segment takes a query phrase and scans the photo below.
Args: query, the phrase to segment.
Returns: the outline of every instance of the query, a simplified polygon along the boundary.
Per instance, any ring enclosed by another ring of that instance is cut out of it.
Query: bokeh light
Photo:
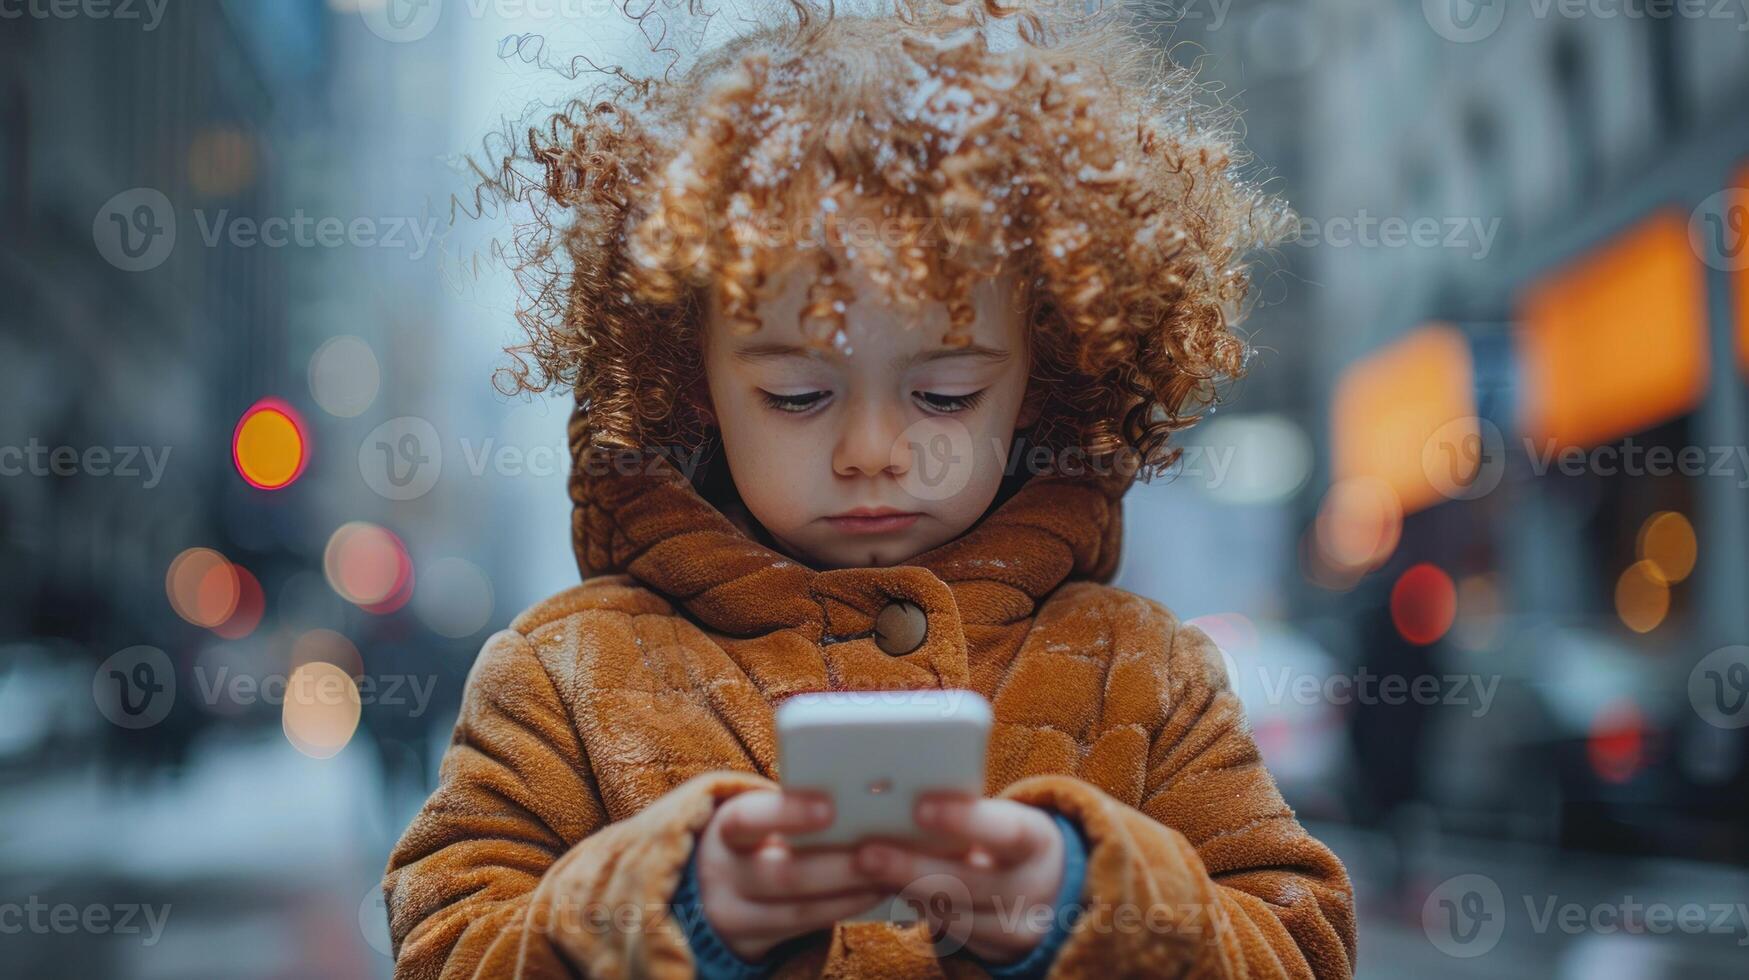
[[[361,414],[374,402],[380,386],[380,367],[372,348],[363,340],[354,336],[336,336],[323,343],[311,357],[309,365],[309,386],[313,398],[322,409],[332,415],[349,418]]]
[[[1642,525],[1636,538],[1636,557],[1653,563],[1668,583],[1677,583],[1687,578],[1694,568],[1697,556],[1697,541],[1693,527],[1685,516],[1673,511],[1662,511],[1652,515]]]
[[[265,612],[265,595],[260,583],[251,572],[239,565],[231,564],[237,586],[237,599],[233,611],[224,621],[213,627],[213,632],[227,639],[240,639],[249,635],[260,625]]]
[[[1229,451],[1233,454],[1227,471],[1206,484],[1209,495],[1220,502],[1238,505],[1254,505],[1275,503],[1287,499],[1304,485],[1311,473],[1314,453],[1310,440],[1298,424],[1285,416],[1273,414],[1257,414],[1217,418],[1207,423],[1206,444],[1218,451]]]
[[[1449,630],[1455,618],[1457,605],[1457,590],[1450,576],[1436,565],[1424,562],[1409,567],[1394,583],[1390,596],[1390,610],[1393,623],[1401,636],[1409,643],[1424,646],[1437,641]]]
[[[380,526],[361,521],[344,524],[331,535],[324,552],[324,569],[328,582],[336,593],[359,607],[375,613],[391,612],[403,605],[411,595],[413,576],[412,565],[404,545],[396,535]]]
[[[315,661],[296,667],[289,678],[282,713],[282,727],[287,738],[298,751],[311,758],[326,759],[338,754],[351,739],[361,715],[361,700],[354,678],[340,667],[323,661]]]
[[[1362,476],[1338,481],[1329,488],[1316,519],[1316,540],[1325,559],[1336,569],[1370,570],[1383,563],[1394,552],[1401,535],[1403,511],[1396,493],[1388,483],[1376,477]]]
[[[1615,606],[1618,617],[1625,626],[1638,633],[1649,632],[1663,622],[1669,608],[1669,590],[1668,583],[1658,565],[1648,560],[1641,560],[1628,567],[1618,579],[1615,591]]]
[[[293,409],[280,399],[264,398],[249,408],[240,419],[233,433],[233,460],[238,471],[245,481],[258,489],[277,490],[289,485],[303,473],[308,460],[308,443],[303,424]]]
[[[210,548],[198,547],[184,550],[172,560],[166,575],[166,591],[170,604],[177,615],[191,624],[205,628],[216,627],[230,619],[238,606],[241,595],[240,579],[236,569],[223,555]]]
[[[1637,705],[1628,699],[1607,704],[1593,719],[1587,738],[1587,748],[1590,765],[1599,778],[1614,783],[1626,782],[1641,768],[1644,758],[1645,720]]]

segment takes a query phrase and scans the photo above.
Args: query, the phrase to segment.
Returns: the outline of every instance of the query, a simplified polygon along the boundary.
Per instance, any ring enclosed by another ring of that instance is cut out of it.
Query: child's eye
[[[960,412],[973,408],[981,401],[987,390],[987,388],[964,395],[944,395],[926,392],[917,392],[926,407],[933,411],[948,413]]]
[[[819,391],[808,392],[796,395],[780,395],[760,390],[768,407],[778,411],[790,413],[800,413],[805,411],[827,395],[827,392]]]

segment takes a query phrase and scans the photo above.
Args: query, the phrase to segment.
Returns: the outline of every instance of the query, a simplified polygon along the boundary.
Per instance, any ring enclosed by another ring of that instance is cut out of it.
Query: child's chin
[[[903,564],[927,549],[918,548],[914,542],[894,536],[885,540],[866,539],[835,542],[822,546],[809,563],[820,570],[857,567],[884,567]]]

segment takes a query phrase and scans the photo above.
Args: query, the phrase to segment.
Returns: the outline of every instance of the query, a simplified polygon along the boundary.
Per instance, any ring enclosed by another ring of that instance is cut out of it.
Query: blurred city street
[[[1131,489],[1117,586],[1157,600],[1216,641],[1267,766],[1299,818],[1345,862],[1357,889],[1360,978],[1634,980],[1749,976],[1749,100],[1749,6],[1474,0],[1175,0],[1148,5],[1160,44],[1240,109],[1258,180],[1299,211],[1299,238],[1257,258],[1249,374],[1177,441],[1187,452],[1171,477]],[[515,221],[470,197],[494,139],[578,94],[577,65],[648,64],[647,46],[610,0],[161,0],[152,4],[0,3],[0,639],[0,977],[367,978],[394,974],[381,883],[390,850],[433,788],[475,656],[522,609],[578,582],[567,487],[569,393],[507,398],[493,384],[519,329],[518,282],[502,261]]]

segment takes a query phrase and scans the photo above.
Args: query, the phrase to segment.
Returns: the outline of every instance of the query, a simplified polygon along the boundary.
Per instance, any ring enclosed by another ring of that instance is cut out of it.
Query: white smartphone
[[[794,695],[779,705],[775,717],[778,740],[778,774],[783,788],[823,791],[834,801],[834,822],[823,830],[783,836],[795,846],[850,844],[869,837],[916,842],[926,839],[912,819],[916,797],[925,790],[955,789],[983,796],[986,748],[992,719],[990,704],[978,693],[963,689],[931,690],[826,692]]]

